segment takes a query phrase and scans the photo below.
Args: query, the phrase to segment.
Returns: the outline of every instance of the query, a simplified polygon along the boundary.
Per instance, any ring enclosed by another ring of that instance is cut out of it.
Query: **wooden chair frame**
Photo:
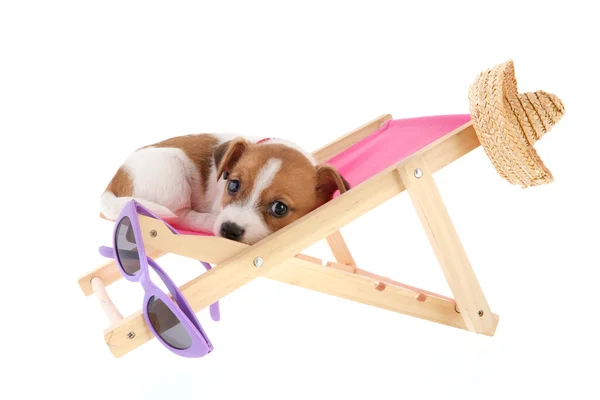
[[[149,257],[156,259],[167,253],[171,253],[207,262],[216,266],[180,287],[193,310],[198,312],[259,276],[457,328],[489,336],[494,336],[499,317],[492,313],[453,225],[433,178],[433,174],[481,145],[472,125],[468,122],[400,162],[383,171],[300,219],[251,246],[218,237],[174,234],[160,221],[143,216],[139,217],[143,238]],[[400,283],[358,268],[339,230],[352,221],[404,191],[408,193],[448,283],[454,299]],[[96,295],[112,325],[104,331],[105,342],[114,356],[121,357],[154,338],[140,310],[123,319],[104,289],[122,277],[115,263],[110,261],[82,276],[78,282],[85,296]],[[393,118],[387,113],[356,129],[313,153],[318,162],[324,162],[378,130],[385,121]],[[319,259],[299,253],[325,238],[337,262],[324,263]]]

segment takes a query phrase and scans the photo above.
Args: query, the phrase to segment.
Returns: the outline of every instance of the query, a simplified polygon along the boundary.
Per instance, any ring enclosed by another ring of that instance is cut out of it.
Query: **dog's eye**
[[[283,203],[279,201],[275,201],[277,202],[272,203],[270,207],[270,211],[273,216],[277,217],[281,217],[285,216],[288,212],[288,206]]]
[[[228,193],[231,195],[239,191],[240,185],[240,184],[239,180],[230,180],[228,184]]]
[[[229,172],[228,171],[224,171],[222,177],[223,175],[223,179],[226,180],[227,180],[228,176],[229,176]]]

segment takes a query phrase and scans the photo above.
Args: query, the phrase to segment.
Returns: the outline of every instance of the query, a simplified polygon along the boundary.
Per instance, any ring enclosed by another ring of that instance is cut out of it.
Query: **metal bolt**
[[[150,236],[153,238],[157,236],[157,231],[155,230],[151,230],[150,232]]]
[[[130,339],[133,339],[135,337],[135,333],[132,331],[130,332],[129,332],[127,336],[129,340]]]
[[[254,266],[257,267],[262,267],[264,262],[262,258],[260,257],[256,257],[253,261]]]
[[[479,310],[478,312],[478,316],[481,317],[484,315],[484,311],[483,310]]]
[[[414,176],[418,179],[420,179],[423,175],[423,173],[421,169],[420,168],[416,168],[414,171]]]

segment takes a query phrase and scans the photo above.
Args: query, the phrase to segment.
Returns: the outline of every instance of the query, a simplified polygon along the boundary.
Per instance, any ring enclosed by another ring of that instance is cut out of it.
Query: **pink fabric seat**
[[[353,188],[392,165],[397,163],[449,133],[462,125],[470,121],[470,114],[432,116],[403,119],[389,120],[377,131],[330,159],[327,163],[335,167]],[[178,229],[175,224],[174,227],[182,234],[191,234],[207,236],[212,236],[212,233],[200,232],[192,232]]]
[[[329,164],[337,168],[341,175],[354,187],[387,168],[399,162],[464,124],[470,121],[470,115],[457,115],[435,116],[405,119],[389,120],[378,130],[328,161]]]

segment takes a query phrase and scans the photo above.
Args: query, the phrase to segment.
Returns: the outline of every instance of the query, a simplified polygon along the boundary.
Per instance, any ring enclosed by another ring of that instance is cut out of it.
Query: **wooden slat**
[[[409,285],[390,279],[390,278],[361,269],[356,269],[354,273],[359,276],[366,277],[372,279],[377,282],[399,287],[413,291],[417,296],[422,295],[429,297],[433,297],[449,301],[455,303],[454,299],[432,292]]]
[[[295,260],[272,270],[267,274],[268,278],[319,292],[373,306],[465,330],[466,326],[460,314],[456,312],[454,301],[444,299],[436,297],[427,297],[425,301],[418,301],[413,290],[399,286],[388,285],[383,291],[376,290],[373,279],[333,268],[314,265],[299,265]]]
[[[122,315],[113,303],[105,288],[105,286],[101,278],[93,277],[91,283],[92,287],[95,294],[111,325],[113,325],[117,323],[123,319]]]
[[[320,259],[319,258],[304,254],[299,254],[295,256],[298,258],[307,261],[317,264],[322,265],[323,261]]]
[[[350,266],[356,266],[356,263],[340,231],[339,230],[326,237],[327,242],[335,258],[338,263]]]
[[[345,135],[340,137],[334,141],[320,148],[313,153],[313,156],[318,163],[324,163],[361,140],[367,137],[379,129],[384,122],[392,119],[392,115],[388,114],[384,114],[352,131]]]
[[[399,174],[407,190],[424,229],[439,262],[468,329],[480,333],[488,334],[495,331],[498,320],[494,318],[463,247],[432,176],[432,172],[424,158],[415,158],[398,167]],[[420,174],[415,175],[417,168]]]

